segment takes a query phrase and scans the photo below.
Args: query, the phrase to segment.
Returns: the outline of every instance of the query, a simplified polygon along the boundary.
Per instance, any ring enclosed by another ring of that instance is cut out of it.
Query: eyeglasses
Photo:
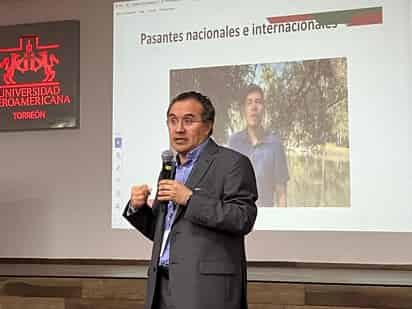
[[[188,127],[192,126],[194,123],[199,122],[203,122],[203,120],[196,120],[192,117],[186,117],[180,118],[174,117],[170,117],[168,118],[167,119],[167,123],[168,127],[176,127],[178,126],[180,121],[182,122],[183,127],[187,128]]]

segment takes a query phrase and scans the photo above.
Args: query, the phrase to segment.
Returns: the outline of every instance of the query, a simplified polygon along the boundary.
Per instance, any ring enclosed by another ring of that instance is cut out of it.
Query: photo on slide
[[[261,207],[350,207],[350,178],[349,145],[347,66],[347,58],[339,58],[304,60],[272,63],[177,69],[170,71],[170,98],[184,91],[194,90],[206,95],[212,100],[216,109],[215,127],[213,137],[218,142],[249,156],[255,171],[259,197],[257,205]]]

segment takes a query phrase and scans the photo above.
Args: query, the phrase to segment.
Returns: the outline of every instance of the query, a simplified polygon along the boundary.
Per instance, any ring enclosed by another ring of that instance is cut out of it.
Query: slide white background
[[[114,10],[114,78],[113,123],[114,135],[122,137],[123,145],[121,151],[122,164],[121,177],[113,181],[113,227],[129,227],[120,214],[129,197],[130,185],[138,183],[149,183],[154,188],[160,164],[160,152],[168,147],[167,130],[165,124],[165,114],[169,100],[169,71],[173,69],[193,68],[226,65],[265,63],[339,57],[347,57],[348,68],[351,198],[351,208],[259,208],[255,230],[294,231],[361,231],[412,232],[411,179],[411,135],[410,87],[411,35],[407,1],[312,1],[310,5],[306,2],[274,1],[269,0],[238,7],[232,0],[223,3],[190,1],[175,3],[166,2],[156,5],[144,5],[142,1],[131,2]],[[373,7],[383,6],[383,24],[351,27],[340,25],[335,29],[231,38],[155,44],[141,44],[141,33],[153,35],[174,32],[200,31],[204,28],[213,29],[259,25],[266,22],[266,17]],[[115,153],[113,167],[118,166]]]

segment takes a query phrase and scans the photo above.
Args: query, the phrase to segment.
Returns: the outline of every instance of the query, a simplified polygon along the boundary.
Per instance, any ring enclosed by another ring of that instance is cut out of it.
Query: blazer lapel
[[[218,151],[218,147],[216,143],[211,139],[210,139],[208,143],[200,154],[197,161],[193,167],[191,172],[185,184],[189,189],[193,190],[203,177],[208,170],[210,166],[214,160],[214,154]],[[185,206],[178,206],[177,211],[173,225],[177,221],[181,214]]]
[[[158,216],[156,220],[157,220],[155,236],[156,237],[154,243],[153,241],[154,246],[154,250],[153,255],[158,259],[160,255],[164,230],[164,220],[166,213],[165,207],[162,203],[158,202],[157,216]]]
[[[160,212],[162,207],[161,206],[161,202],[156,199],[158,198],[155,198],[152,205],[152,211],[153,215],[157,217],[158,216]]]

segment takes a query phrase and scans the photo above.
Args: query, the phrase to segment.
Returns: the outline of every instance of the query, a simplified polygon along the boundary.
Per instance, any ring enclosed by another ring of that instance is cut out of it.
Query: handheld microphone
[[[164,150],[161,155],[162,161],[162,168],[159,177],[159,181],[165,179],[174,179],[174,174],[175,170],[174,163],[173,157],[174,158],[173,152],[169,150]],[[168,201],[163,201],[161,202],[157,200],[157,193],[155,199],[157,201],[154,205],[153,210],[155,214],[157,213],[160,206],[166,207],[168,203]]]
[[[159,181],[163,179],[174,179],[175,167],[173,159],[174,156],[172,151],[168,150],[166,150],[162,152],[162,169],[159,176]],[[157,199],[157,193],[156,191],[155,203],[154,201],[153,211],[156,215],[158,211],[160,206],[166,206],[170,202],[166,201],[162,201],[162,202]]]
[[[162,169],[160,175],[160,179],[174,179],[174,163],[173,159],[174,157],[173,152],[169,150],[164,150],[161,155],[162,161]]]

